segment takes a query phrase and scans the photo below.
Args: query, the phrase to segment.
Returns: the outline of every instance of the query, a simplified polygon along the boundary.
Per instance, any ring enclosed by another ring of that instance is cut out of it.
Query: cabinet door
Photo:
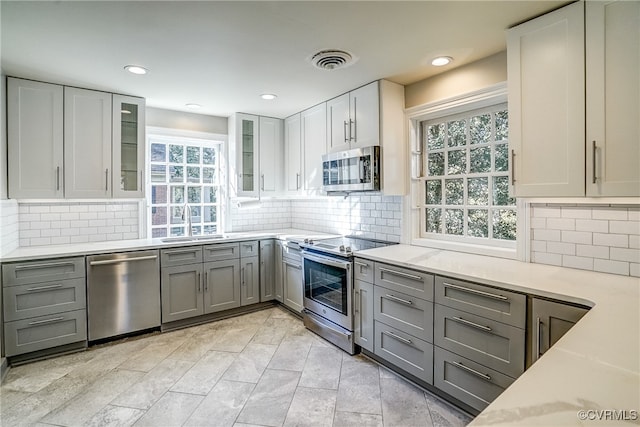
[[[196,316],[204,313],[203,305],[202,284],[202,272],[203,268],[202,264],[192,264],[190,265],[162,268],[161,287],[162,311],[162,323],[166,323]]]
[[[233,308],[240,307],[240,263],[238,259],[210,262],[204,264],[204,312],[208,314]]]
[[[12,78],[7,78],[8,179],[9,189],[9,197],[14,199],[29,198],[63,198],[63,86]]]
[[[354,342],[370,352],[374,352],[374,307],[373,284],[359,280],[355,280],[354,285],[354,293],[355,297],[354,308]]]
[[[259,163],[260,179],[260,193],[264,195],[270,195],[276,193],[282,189],[282,178],[283,170],[282,166],[283,126],[283,121],[279,119],[267,117],[260,117],[259,122],[259,131],[260,159]]]
[[[587,118],[586,183],[588,196],[638,196],[640,192],[640,169],[637,164],[640,157],[640,48],[640,2],[614,1],[586,2],[586,64]]]
[[[284,284],[283,275],[284,271],[283,254],[283,242],[278,241],[275,248],[275,283],[274,296],[276,300],[282,303],[284,302]]]
[[[288,192],[298,192],[301,188],[302,173],[301,162],[302,158],[301,117],[300,112],[285,119],[284,141],[285,161],[285,190]]]
[[[113,131],[112,152],[113,164],[112,185],[114,198],[121,198],[125,197],[144,198],[145,135],[145,100],[141,98],[113,95]]]
[[[585,161],[584,152],[585,121],[584,24],[584,3],[578,2],[512,28],[507,32],[508,72],[509,143],[511,151],[511,160],[515,160],[515,165],[510,163],[510,169],[515,180],[511,187],[512,194],[519,197],[554,196],[584,196]]]
[[[268,301],[275,299],[275,261],[274,257],[275,253],[275,240],[264,240],[260,242],[259,256],[260,262],[260,273],[259,277],[260,283],[260,302]]]
[[[326,132],[328,151],[331,152],[349,149],[351,125],[350,121],[349,94],[347,93],[326,102],[326,124],[327,128]]]
[[[111,168],[112,112],[112,94],[75,88],[64,87],[64,130],[65,198],[106,198],[111,196],[112,186]]]
[[[240,265],[241,291],[241,306],[243,306],[260,302],[259,261],[259,257],[255,257],[245,258],[241,259]]]
[[[380,144],[380,129],[379,92],[378,83],[377,81],[350,92],[350,128],[351,126],[350,138],[351,148],[358,148]]]
[[[303,292],[302,271],[302,267],[300,263],[284,259],[283,264],[284,300],[284,304],[288,307],[298,312],[301,312],[303,308]]]
[[[530,360],[532,364],[553,345],[572,327],[587,313],[587,309],[556,302],[533,298],[531,308],[531,319],[530,330],[528,335],[531,339],[530,346],[531,355]]]
[[[301,112],[302,130],[302,134],[304,150],[304,190],[319,191],[322,185],[322,155],[326,154],[327,150],[326,125],[326,104],[324,103]]]
[[[259,151],[258,141],[259,135],[259,120],[258,116],[242,114],[236,114],[236,156],[238,179],[238,196],[253,197],[258,197],[259,191]]]

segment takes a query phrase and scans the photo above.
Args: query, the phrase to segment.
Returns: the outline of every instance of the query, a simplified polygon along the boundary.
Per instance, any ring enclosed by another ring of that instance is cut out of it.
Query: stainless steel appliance
[[[88,341],[93,341],[153,328],[159,327],[161,319],[160,300],[159,251],[155,250],[90,256],[87,257]]]
[[[323,166],[323,181],[322,190],[329,193],[334,192],[348,193],[358,191],[376,191],[380,190],[380,146],[370,146],[361,148],[331,153],[322,156]]]
[[[392,243],[363,239],[352,236],[315,241],[306,239],[300,245],[303,249],[302,254],[303,266],[303,319],[305,326],[344,350],[350,354],[355,354],[356,350],[353,335],[353,254],[359,250],[369,249],[382,246],[386,246]]]

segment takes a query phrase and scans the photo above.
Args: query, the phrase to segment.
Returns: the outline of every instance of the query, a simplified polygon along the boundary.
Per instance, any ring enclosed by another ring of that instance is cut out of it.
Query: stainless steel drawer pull
[[[51,285],[38,287],[32,288],[28,288],[27,291],[32,292],[46,290],[54,289],[63,287],[63,284],[54,284],[56,285]]]
[[[475,375],[488,381],[491,381],[491,377],[487,374],[485,374],[462,364],[462,363],[453,361],[453,364],[462,369]]]
[[[28,325],[38,325],[50,323],[53,323],[61,321],[65,319],[64,317],[58,317],[56,318],[48,319],[44,320],[29,322]]]
[[[413,305],[412,301],[400,298],[390,294],[386,294],[385,296],[390,299],[396,301],[400,302],[407,305]]]
[[[490,332],[493,330],[490,327],[478,324],[459,317],[455,317],[451,318],[451,319],[459,323],[460,323],[479,329]]]
[[[423,278],[419,276],[406,273],[398,271],[388,269],[381,267],[380,266],[380,271],[399,276],[407,278],[414,280],[422,280]]]
[[[382,334],[386,335],[405,343],[411,345],[413,345],[412,341],[409,339],[407,339],[397,335],[392,332],[388,331],[382,331]]]
[[[504,301],[508,301],[509,299],[508,297],[478,290],[465,287],[461,286],[454,285],[443,281],[443,286],[447,287],[482,296]]]
[[[146,256],[129,258],[115,259],[92,261],[90,263],[91,266],[106,265],[121,263],[126,262],[135,262],[140,261],[157,259],[157,255],[153,255],[149,256]]]
[[[361,266],[365,268],[369,268],[370,266],[369,264],[357,261],[354,261],[354,264]]]
[[[19,270],[36,269],[52,267],[70,266],[74,266],[76,265],[72,262],[65,262],[61,263],[47,263],[39,264],[23,265],[19,265],[15,267],[15,270]]]
[[[166,255],[171,255],[186,254],[191,253],[195,255],[198,251],[196,250],[177,250],[175,251],[165,252]]]

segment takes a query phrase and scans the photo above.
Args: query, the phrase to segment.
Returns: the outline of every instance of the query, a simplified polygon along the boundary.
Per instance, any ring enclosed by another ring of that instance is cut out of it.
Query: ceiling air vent
[[[348,52],[340,50],[324,50],[312,55],[311,60],[312,64],[317,68],[325,70],[333,70],[351,65],[354,61],[354,57]]]

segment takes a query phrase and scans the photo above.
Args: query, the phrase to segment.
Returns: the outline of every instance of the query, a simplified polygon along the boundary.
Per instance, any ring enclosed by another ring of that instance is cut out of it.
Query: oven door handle
[[[347,270],[351,270],[351,261],[344,261],[338,260],[334,258],[313,254],[306,251],[302,251],[302,258],[306,259],[327,265]]]

